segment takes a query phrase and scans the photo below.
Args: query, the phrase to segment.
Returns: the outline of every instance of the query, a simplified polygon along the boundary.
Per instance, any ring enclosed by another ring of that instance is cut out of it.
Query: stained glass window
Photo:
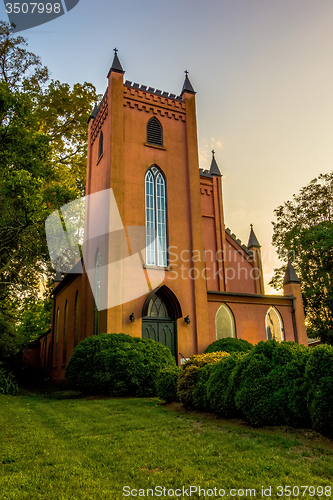
[[[68,327],[68,305],[67,300],[65,304],[64,317],[64,329],[63,334],[64,332],[63,339],[63,363],[66,363],[67,351],[67,347]]]
[[[164,267],[167,266],[167,228],[166,205],[166,193],[165,180],[160,170],[154,165],[147,171],[145,179],[145,209],[146,231],[146,264]]]
[[[235,322],[233,314],[230,309],[226,304],[222,304],[219,308],[216,314],[215,319],[215,323],[216,339],[218,339],[230,337],[234,338],[236,336],[235,331]]]
[[[150,301],[149,304],[148,309],[147,316],[154,318],[169,318],[170,316],[164,303],[160,298],[155,295],[154,295]]]
[[[284,340],[284,333],[283,322],[280,314],[275,307],[270,307],[266,314],[266,318],[265,321],[267,340],[271,340],[273,339],[279,341],[279,342]]]

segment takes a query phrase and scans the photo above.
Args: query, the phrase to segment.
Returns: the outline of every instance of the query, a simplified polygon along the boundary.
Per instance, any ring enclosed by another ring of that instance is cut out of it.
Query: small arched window
[[[67,352],[67,348],[68,328],[68,304],[67,300],[65,304],[64,317],[64,321],[63,340],[63,364],[67,363],[66,362]]]
[[[167,267],[167,225],[166,202],[166,189],[165,180],[159,168],[154,164],[147,172],[145,178],[145,214],[146,236],[146,264],[164,267]]]
[[[280,314],[275,307],[271,306],[268,310],[266,314],[265,322],[266,330],[267,340],[275,340],[280,342],[284,340],[284,331],[282,318]]]
[[[162,126],[158,119],[155,116],[148,121],[147,126],[147,143],[159,146],[163,146],[163,131]]]
[[[56,317],[55,339],[55,345],[54,364],[56,368],[58,361],[58,353],[59,335],[59,325],[60,311],[58,306]]]
[[[103,152],[103,132],[101,131],[99,139],[98,157],[98,159],[102,156]]]
[[[222,304],[219,308],[216,314],[215,318],[215,322],[216,340],[229,337],[235,338],[236,336],[235,326],[235,322],[233,314],[229,307],[225,304]]]
[[[80,306],[79,293],[78,290],[76,294],[75,305],[75,313],[74,332],[74,347],[76,347],[78,343],[79,339],[79,335],[80,315]]]
[[[101,278],[101,257],[99,249],[97,249],[95,260],[95,278],[94,297],[95,301],[94,316],[94,334],[97,335],[99,334],[99,318],[100,300]]]

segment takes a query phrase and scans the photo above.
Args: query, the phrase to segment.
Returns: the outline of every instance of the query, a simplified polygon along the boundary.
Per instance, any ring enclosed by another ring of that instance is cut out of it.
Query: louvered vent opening
[[[98,158],[100,158],[103,153],[103,133],[101,132],[99,140],[99,147],[98,154]]]
[[[163,146],[163,136],[162,127],[159,121],[154,117],[154,118],[150,119],[147,124],[147,143],[152,144],[158,145],[159,146]]]

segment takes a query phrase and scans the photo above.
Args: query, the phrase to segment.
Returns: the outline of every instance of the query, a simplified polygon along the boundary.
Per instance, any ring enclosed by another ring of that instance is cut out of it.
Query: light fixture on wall
[[[190,319],[188,314],[184,319],[184,320],[186,324],[190,324]]]
[[[129,319],[132,323],[133,322],[135,321],[135,317],[133,312],[129,317]]]

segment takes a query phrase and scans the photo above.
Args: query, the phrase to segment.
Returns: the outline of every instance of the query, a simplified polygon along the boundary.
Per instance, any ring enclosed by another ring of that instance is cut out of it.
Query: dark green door
[[[151,339],[157,341],[161,343],[170,349],[174,357],[176,353],[175,344],[175,329],[173,320],[161,320],[150,318],[152,319],[142,319],[142,337]]]
[[[154,294],[151,298],[148,306],[147,315],[142,320],[142,337],[151,339],[159,342],[168,347],[174,356],[177,357],[175,323],[171,309],[161,298]]]

